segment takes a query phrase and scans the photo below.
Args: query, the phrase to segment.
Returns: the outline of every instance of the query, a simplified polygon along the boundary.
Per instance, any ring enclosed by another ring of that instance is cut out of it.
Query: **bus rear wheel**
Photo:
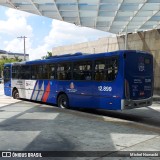
[[[18,99],[19,98],[19,94],[18,90],[14,90],[13,93],[13,97],[14,99]]]
[[[69,102],[68,98],[66,94],[60,94],[58,97],[58,107],[63,108],[69,108]]]

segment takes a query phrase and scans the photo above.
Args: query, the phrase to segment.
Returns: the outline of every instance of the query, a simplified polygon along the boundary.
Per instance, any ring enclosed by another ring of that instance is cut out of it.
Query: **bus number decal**
[[[112,87],[108,86],[98,86],[98,90],[104,92],[111,92],[112,91]]]

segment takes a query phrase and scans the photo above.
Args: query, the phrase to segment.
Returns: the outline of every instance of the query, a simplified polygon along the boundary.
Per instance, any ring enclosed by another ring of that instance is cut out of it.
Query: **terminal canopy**
[[[80,26],[88,27],[117,34],[125,34],[127,30],[127,32],[135,32],[147,30],[160,28],[160,0],[0,0],[0,5],[1,5],[36,14],[54,19],[68,22]]]

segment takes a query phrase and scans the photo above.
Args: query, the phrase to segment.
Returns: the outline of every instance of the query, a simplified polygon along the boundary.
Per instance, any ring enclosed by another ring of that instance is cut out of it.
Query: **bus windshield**
[[[5,66],[4,69],[4,73],[3,71],[4,77],[4,81],[5,83],[9,81],[11,77],[10,66]]]

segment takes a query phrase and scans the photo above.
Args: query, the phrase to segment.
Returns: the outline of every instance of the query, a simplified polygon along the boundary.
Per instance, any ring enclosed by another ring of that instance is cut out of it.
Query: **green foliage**
[[[46,59],[51,56],[52,56],[52,52],[48,51],[46,56],[43,56],[42,59]]]

